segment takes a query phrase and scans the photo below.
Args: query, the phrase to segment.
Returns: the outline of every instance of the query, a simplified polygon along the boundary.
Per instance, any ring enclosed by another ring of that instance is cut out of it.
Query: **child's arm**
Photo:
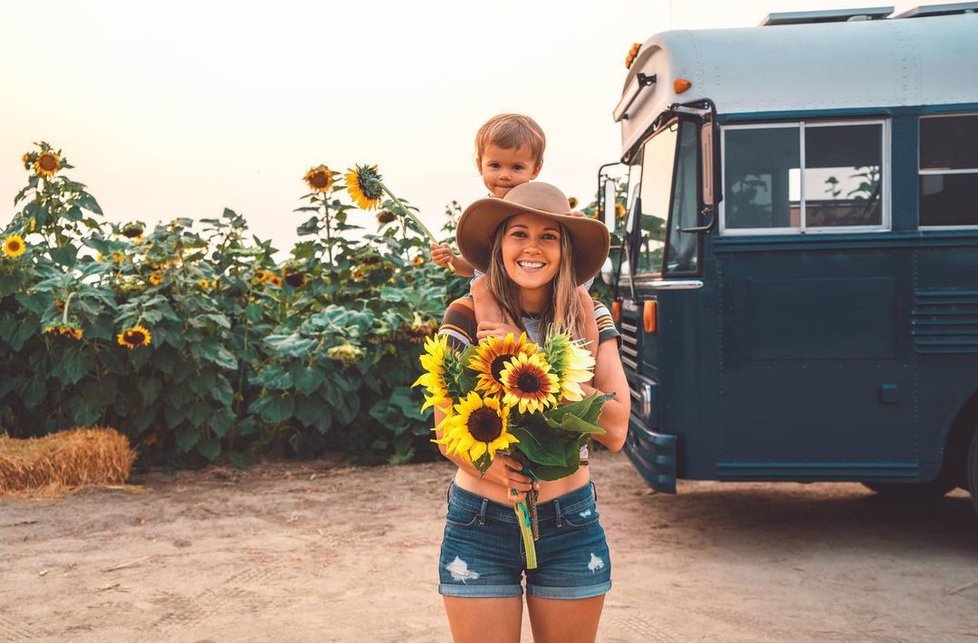
[[[432,259],[438,266],[445,266],[450,264],[454,272],[459,276],[470,278],[474,275],[474,271],[471,265],[462,257],[454,253],[448,244],[431,244],[430,247]]]
[[[471,287],[475,316],[478,323],[477,328],[477,339],[481,340],[490,335],[503,337],[511,331],[517,335],[522,331],[518,328],[504,311],[486,285],[486,276],[481,276],[472,281]]]

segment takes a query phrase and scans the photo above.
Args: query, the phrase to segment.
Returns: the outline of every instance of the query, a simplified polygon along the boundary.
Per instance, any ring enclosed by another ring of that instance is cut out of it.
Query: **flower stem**
[[[68,321],[68,315],[70,302],[75,293],[76,292],[72,291],[67,296],[65,300],[62,318],[62,325],[67,327]]]
[[[438,244],[437,240],[427,227],[420,221],[420,219],[407,209],[401,202],[386,186],[381,180],[374,179],[380,187],[392,200],[400,211],[414,222],[423,232],[428,238],[430,244]],[[447,267],[454,272],[455,268],[453,262],[449,260]]]
[[[394,194],[380,181],[375,179],[381,188],[392,200],[400,211],[415,223],[429,239],[431,243],[438,243],[434,236],[430,231],[412,212],[408,210]]]

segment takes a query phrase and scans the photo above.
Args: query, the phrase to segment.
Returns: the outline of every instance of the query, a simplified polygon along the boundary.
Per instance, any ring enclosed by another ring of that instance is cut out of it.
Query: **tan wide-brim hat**
[[[583,284],[597,273],[605,261],[609,252],[610,236],[606,226],[600,221],[583,216],[571,215],[567,197],[555,186],[540,182],[528,182],[512,188],[504,198],[489,197],[478,200],[467,207],[460,218],[456,233],[457,244],[462,255],[475,269],[485,273],[490,262],[492,250],[491,246],[495,231],[505,220],[517,214],[530,213],[547,217],[561,224],[569,233],[573,247],[573,261],[577,285]]]

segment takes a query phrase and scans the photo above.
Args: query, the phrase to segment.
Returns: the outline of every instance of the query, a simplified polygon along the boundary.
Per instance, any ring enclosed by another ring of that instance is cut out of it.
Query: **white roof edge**
[[[846,110],[922,105],[978,103],[978,14],[957,14],[910,20],[888,20],[703,30],[668,31],[657,34],[644,43],[624,82],[626,86],[639,72],[656,75],[656,84],[642,91],[629,108],[622,126],[623,147],[627,150],[667,105],[709,98],[715,102],[719,114],[732,113]],[[687,78],[692,84],[691,90],[679,95],[672,90],[675,78]]]

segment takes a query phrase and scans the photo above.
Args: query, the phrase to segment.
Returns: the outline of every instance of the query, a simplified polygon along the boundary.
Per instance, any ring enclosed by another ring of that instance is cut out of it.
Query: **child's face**
[[[483,152],[479,164],[480,173],[486,187],[494,197],[503,198],[511,188],[536,178],[542,166],[534,157],[529,147],[525,146],[517,148],[506,149],[489,144]]]

